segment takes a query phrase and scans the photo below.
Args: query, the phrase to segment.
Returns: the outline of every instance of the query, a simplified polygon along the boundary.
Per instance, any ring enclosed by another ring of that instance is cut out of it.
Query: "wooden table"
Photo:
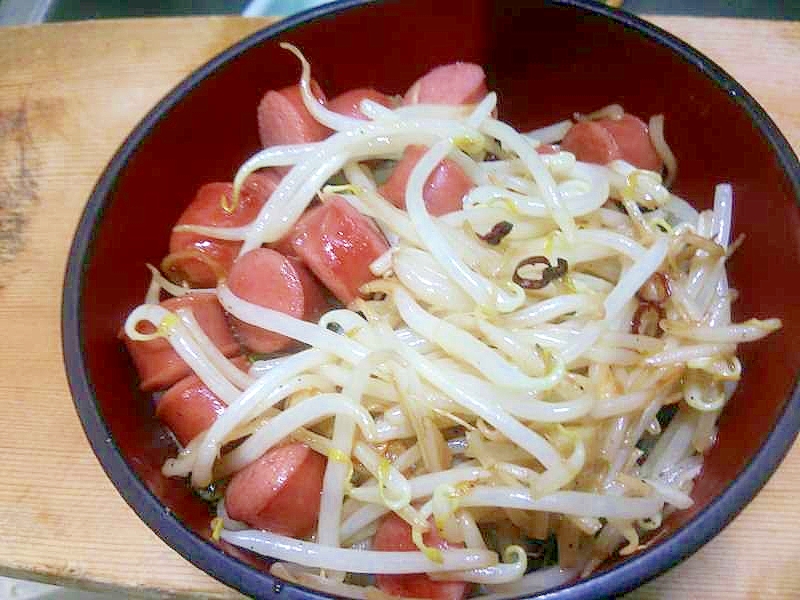
[[[189,596],[197,598],[231,598],[239,595],[198,570],[158,539],[125,504],[106,477],[90,449],[73,408],[62,365],[59,330],[61,283],[71,237],[85,202],[100,172],[129,131],[156,101],[196,66],[269,21],[225,17],[91,22],[0,29],[0,289],[0,556],[0,574],[141,596]],[[799,522],[800,449],[797,445],[762,493],[723,533],[686,562],[633,594],[630,598],[800,598]],[[652,21],[682,37],[722,65],[761,102],[797,150],[800,143],[800,23],[653,16]]]

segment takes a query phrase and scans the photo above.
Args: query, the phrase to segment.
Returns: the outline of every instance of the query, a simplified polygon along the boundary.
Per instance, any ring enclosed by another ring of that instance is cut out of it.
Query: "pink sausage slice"
[[[212,425],[219,414],[224,411],[226,404],[209,389],[197,375],[189,375],[175,384],[161,396],[156,406],[156,416],[172,430],[181,445],[185,446],[193,439]],[[248,364],[246,357],[241,356],[232,360],[240,370],[246,371]]]
[[[488,93],[485,78],[485,74],[481,66],[471,63],[457,62],[434,68],[415,82],[407,91],[403,100],[403,104],[446,104],[450,105],[473,104],[482,100]]]
[[[637,117],[626,113],[619,120],[604,119],[600,122],[612,136],[618,145],[620,157],[638,168],[660,172],[663,166],[662,161],[651,141],[647,124]]]
[[[462,197],[475,185],[461,168],[453,161],[445,158],[435,169],[426,182],[423,192],[423,196],[427,209],[432,215],[439,216],[462,209]],[[381,194],[399,208],[405,209],[406,204],[405,197],[407,182],[413,169],[427,150],[424,146],[408,146],[386,182],[378,189]]]
[[[323,140],[330,134],[330,130],[315,120],[303,103],[299,85],[292,85],[277,91],[272,90],[267,92],[262,99],[257,110],[259,135],[263,147],[278,145],[315,142]],[[313,79],[311,83],[312,93],[319,99],[325,102],[325,96],[318,84]]]
[[[292,443],[270,449],[263,456],[234,475],[227,488],[225,499],[226,510],[231,518],[244,522],[254,527],[293,537],[304,537],[312,533],[318,518],[323,478],[326,462],[324,458],[302,443]]]
[[[223,198],[226,206],[231,207],[232,187],[231,183],[211,183],[200,187],[192,203],[184,210],[176,225],[197,225],[219,227],[237,227],[245,225],[253,221],[280,181],[278,174],[265,172],[251,174],[243,185],[237,206],[230,212],[223,207]],[[230,269],[239,252],[242,243],[238,241],[220,240],[197,234],[185,232],[172,232],[170,239],[170,256],[163,265],[166,276],[175,281],[184,281],[195,287],[216,287],[219,278],[224,276]],[[208,260],[197,258],[197,253]]]
[[[573,153],[581,161],[604,165],[620,157],[619,148],[614,138],[606,128],[598,121],[583,121],[577,123],[570,128],[561,143],[562,149]]]
[[[269,198],[282,179],[282,176],[275,172],[267,169],[250,174],[246,179],[242,186],[239,202],[242,203],[242,196],[246,195],[251,198],[259,205],[259,209]]]
[[[359,296],[359,287],[375,278],[369,268],[370,264],[388,249],[388,244],[373,222],[359,212],[339,196],[331,196],[319,206],[307,210],[295,227],[292,242],[298,255],[309,268],[341,302],[348,304]]]
[[[536,148],[536,152],[541,155],[548,155],[555,154],[559,152],[559,148],[552,144],[541,144]]]
[[[140,388],[144,391],[156,391],[166,389],[191,373],[191,369],[178,355],[166,339],[160,338],[149,341],[133,341],[121,331],[120,336],[124,341],[140,376]],[[161,302],[161,306],[173,311],[179,308],[190,308],[200,326],[224,355],[230,357],[240,353],[240,347],[229,329],[224,312],[214,293],[197,293],[169,299]]]
[[[358,119],[367,120],[361,111],[359,105],[362,100],[367,99],[382,105],[388,108],[392,108],[392,100],[386,95],[371,88],[358,88],[343,93],[330,100],[327,104],[327,108],[335,112]]]
[[[235,263],[230,272],[227,283],[233,293],[254,304],[279,311],[300,319],[316,320],[328,307],[321,287],[299,261],[286,257],[274,250],[267,248],[257,248],[241,256]],[[281,335],[267,331],[233,318],[232,323],[242,344],[254,352],[269,353],[284,349],[295,344],[293,340]]]
[[[385,575],[378,574],[376,578],[377,586],[384,592],[393,596],[413,598],[426,598],[436,600],[461,600],[465,598],[468,590],[466,582],[443,582],[433,581],[425,574]],[[373,539],[373,549],[381,551],[418,551],[412,540],[410,526],[394,513],[390,513],[382,521]],[[462,544],[449,544],[439,536],[436,526],[432,526],[427,534],[422,535],[425,545],[438,547],[440,549],[463,547]]]
[[[266,246],[276,251],[285,256],[296,260],[302,263],[301,259],[297,254],[293,244],[293,231],[290,232],[277,241],[266,244]]]
[[[581,161],[599,164],[605,164],[617,159],[622,159],[639,168],[660,172],[663,164],[651,142],[646,124],[633,115],[625,114],[619,119],[602,119],[595,121],[583,121],[576,124],[568,131],[561,144],[562,149],[573,153]]]

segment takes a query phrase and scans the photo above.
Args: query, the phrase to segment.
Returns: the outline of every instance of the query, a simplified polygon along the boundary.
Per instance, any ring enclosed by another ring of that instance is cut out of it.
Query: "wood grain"
[[[0,197],[4,211],[20,216],[3,228],[0,256],[0,313],[4,338],[0,355],[0,422],[14,425],[15,436],[0,436],[0,571],[7,574],[98,589],[117,588],[132,594],[159,597],[167,595],[227,598],[235,594],[181,558],[142,524],[113,488],[88,446],[74,410],[63,371],[60,344],[60,288],[72,234],[90,191],[108,160],[142,116],[186,74],[245,35],[267,24],[260,20],[207,18],[53,25],[0,30],[0,133]]]
[[[192,566],[150,532],[116,493],[90,450],[73,408],[62,365],[59,330],[61,281],[72,234],[95,180],[119,144],[148,109],[194,67],[269,21],[214,17],[91,22],[0,29],[0,274],[0,319],[3,341],[0,345],[0,420],[14,435],[0,435],[0,573],[97,589],[116,589],[132,596],[230,598],[239,596]],[[800,514],[794,492],[800,482],[800,450],[797,446],[758,498],[718,537],[688,561],[629,596],[637,600],[656,598],[800,598],[800,569],[795,568],[800,542],[793,529]],[[800,23],[666,17],[651,19],[699,48],[731,73],[763,104],[796,149],[800,146]]]

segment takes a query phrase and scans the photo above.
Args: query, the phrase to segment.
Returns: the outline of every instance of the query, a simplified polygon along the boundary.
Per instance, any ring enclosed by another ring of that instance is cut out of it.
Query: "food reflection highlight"
[[[781,326],[777,319],[730,322],[736,291],[729,287],[725,265],[742,241],[732,239],[733,188],[722,182],[715,187],[712,210],[698,211],[668,190],[679,166],[666,142],[664,116],[653,116],[648,125],[616,104],[523,134],[502,120],[502,102],[486,88],[482,67],[463,62],[437,67],[416,81],[401,99],[363,88],[326,100],[300,50],[284,44],[302,63],[300,84],[265,94],[257,112],[263,150],[246,161],[231,182],[204,185],[174,227],[169,254],[153,273],[144,303],[130,313],[122,336],[140,373],[142,390],[157,391],[156,415],[171,428],[182,450],[162,468],[167,476],[184,478],[217,509],[211,536],[274,559],[273,574],[328,593],[367,599],[380,591],[406,597],[457,598],[481,595],[500,598],[541,591],[589,574],[610,555],[631,555],[670,512],[692,506],[691,491],[706,452],[714,444],[717,420],[743,372],[736,345],[761,339]]]

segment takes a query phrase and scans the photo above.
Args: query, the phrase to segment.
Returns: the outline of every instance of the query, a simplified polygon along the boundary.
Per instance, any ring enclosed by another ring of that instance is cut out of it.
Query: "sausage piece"
[[[285,257],[277,251],[267,248],[257,248],[240,257],[231,269],[227,282],[232,292],[243,299],[258,305],[279,311],[300,319],[315,320],[328,308],[321,286],[317,282],[300,262],[295,259]],[[265,330],[233,318],[232,324],[242,344],[254,352],[269,353],[284,349],[294,344],[293,340],[279,334]]]
[[[373,222],[359,212],[339,196],[330,196],[320,205],[309,209],[298,222],[292,235],[292,242],[298,255],[309,268],[338,299],[346,304],[358,298],[360,286],[374,278],[368,266],[388,249],[388,244]]]
[[[159,398],[156,405],[156,415],[164,424],[168,426],[180,443],[185,446],[199,434],[209,428],[223,411],[227,405],[207,387],[197,375],[190,375],[176,383]],[[246,371],[249,364],[245,356],[240,356],[232,360],[240,370]]]
[[[365,99],[370,100],[388,108],[392,108],[392,100],[386,95],[371,88],[359,88],[344,92],[331,100],[327,103],[327,107],[332,111],[358,119],[367,120],[360,109],[360,102]]]
[[[620,157],[619,148],[615,140],[608,130],[598,121],[583,121],[577,123],[570,128],[561,143],[561,148],[574,154],[579,161],[604,165]]]
[[[414,598],[427,598],[437,600],[460,600],[465,598],[468,590],[466,582],[444,582],[434,581],[424,574],[389,575],[383,574],[376,575],[377,586],[385,593],[395,596]],[[373,539],[373,549],[383,551],[414,551],[418,550],[411,537],[411,527],[394,513],[390,513],[382,521]],[[423,543],[441,549],[463,547],[463,544],[449,544],[440,537],[436,528],[433,524],[428,533],[423,535]]]
[[[559,152],[559,148],[552,144],[541,144],[536,147],[536,152],[541,155],[547,155],[556,154]]]
[[[475,185],[461,168],[453,161],[445,158],[434,170],[428,179],[423,189],[423,198],[429,213],[435,216],[439,216],[462,209],[462,198]],[[406,203],[405,194],[408,180],[413,169],[428,149],[423,146],[413,145],[406,148],[401,159],[394,168],[389,177],[379,189],[381,194],[399,208],[405,209]]]
[[[619,120],[609,119],[603,119],[601,124],[612,136],[617,144],[621,158],[641,169],[645,169],[657,172],[661,171],[663,164],[650,139],[647,124],[637,117],[626,113]]]
[[[488,93],[483,68],[477,64],[461,62],[456,62],[434,68],[415,82],[407,91],[403,100],[403,104],[446,104],[450,105],[473,104],[482,100]]]
[[[295,84],[276,91],[272,90],[267,92],[260,102],[257,110],[259,135],[263,147],[278,145],[318,142],[328,137],[331,132],[328,128],[316,121],[304,105],[299,85]],[[311,85],[312,93],[320,100],[325,101],[325,96],[316,81],[312,80]]]
[[[607,164],[613,160],[622,159],[639,168],[660,172],[663,164],[649,137],[647,125],[635,116],[626,113],[619,119],[606,118],[593,121],[583,121],[575,124],[567,133],[561,143],[561,148],[573,153],[578,160],[599,164]]]
[[[230,213],[223,205],[231,207],[232,183],[210,183],[201,187],[192,202],[184,211],[175,225],[197,225],[217,227],[242,227],[254,220],[280,181],[279,175],[269,172],[250,174],[242,187],[237,206]],[[162,266],[163,271],[172,281],[188,283],[192,287],[208,288],[217,286],[218,279],[227,274],[238,255],[242,242],[238,241],[213,239],[207,236],[186,232],[172,232],[169,245],[170,255]],[[192,255],[197,253],[202,254],[206,261]]]
[[[263,456],[235,474],[228,485],[225,496],[225,508],[231,518],[244,522],[254,527],[293,537],[305,537],[313,531],[319,515],[322,485],[326,460],[303,443],[290,443],[267,451]]]
[[[140,388],[144,391],[157,391],[166,389],[191,373],[191,369],[175,351],[166,339],[160,338],[148,341],[132,341],[122,330],[120,334],[140,375]],[[237,355],[241,348],[229,329],[224,312],[214,293],[195,293],[179,297],[171,298],[160,303],[165,308],[172,311],[182,308],[190,308],[199,325],[224,355],[228,357]]]

